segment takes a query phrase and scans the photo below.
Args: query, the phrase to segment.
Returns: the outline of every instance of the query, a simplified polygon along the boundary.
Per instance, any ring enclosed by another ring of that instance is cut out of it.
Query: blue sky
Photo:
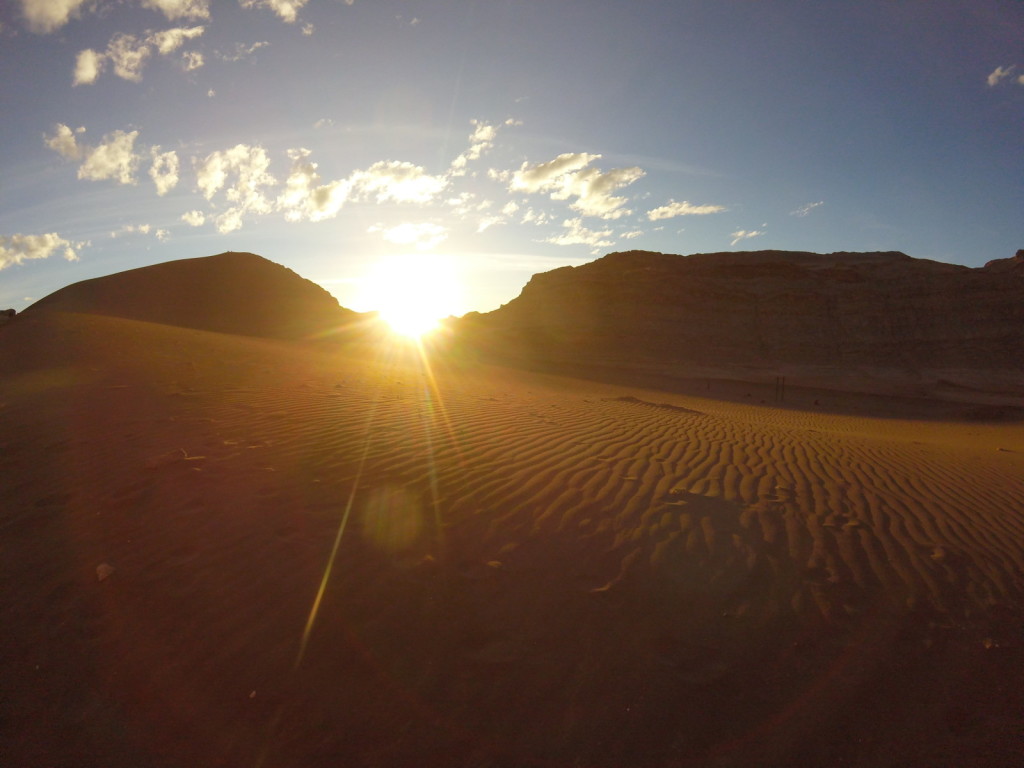
[[[372,310],[380,292],[368,289],[382,265],[421,262],[457,284],[446,311],[490,310],[516,296],[531,274],[629,248],[681,253],[772,248],[807,250],[901,250],[913,256],[977,266],[1024,248],[1024,2],[830,2],[422,0],[13,0],[0,9],[3,123],[0,164],[0,307],[19,308],[69,283],[147,264],[232,250],[254,251],[323,285],[351,309]]]

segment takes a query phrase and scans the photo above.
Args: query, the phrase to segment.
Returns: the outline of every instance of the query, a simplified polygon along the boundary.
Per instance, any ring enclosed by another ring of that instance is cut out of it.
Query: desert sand
[[[341,344],[271,341],[117,318],[55,312],[20,317],[0,333],[0,617],[0,763],[12,766],[757,766],[1017,766],[1024,736],[1024,423],[963,419],[956,410],[904,417],[883,399],[806,391],[786,403],[655,390],[505,368],[464,359],[454,345],[428,355],[380,336]]]

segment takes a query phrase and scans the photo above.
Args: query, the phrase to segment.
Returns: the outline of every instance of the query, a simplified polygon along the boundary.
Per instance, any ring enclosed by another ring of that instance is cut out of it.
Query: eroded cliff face
[[[898,252],[817,254],[779,251],[735,252],[681,256],[635,251],[614,253],[582,267],[568,267],[535,276],[516,299],[496,311],[475,319],[481,338],[542,359],[620,363],[662,362],[753,365],[876,365],[889,367],[1019,369],[1024,361],[1024,255],[997,261],[977,269],[916,259]]]

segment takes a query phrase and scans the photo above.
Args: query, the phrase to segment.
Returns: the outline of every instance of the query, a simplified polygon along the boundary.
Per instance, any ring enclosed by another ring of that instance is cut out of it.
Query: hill
[[[306,338],[353,321],[357,314],[340,307],[336,299],[324,289],[287,268],[252,253],[227,252],[218,255],[167,262],[75,283],[50,294],[24,310],[26,315],[55,311],[103,315],[203,330],[249,336],[289,339]]]
[[[633,250],[610,254],[594,262],[535,275],[517,298],[493,312],[466,318],[465,331],[485,348],[504,349],[521,358],[631,365],[659,363],[748,366],[875,366],[904,369],[936,369],[1017,370],[1024,355],[1024,256],[998,260],[978,269],[914,258],[898,252],[821,254],[780,251],[711,253],[683,256]]]

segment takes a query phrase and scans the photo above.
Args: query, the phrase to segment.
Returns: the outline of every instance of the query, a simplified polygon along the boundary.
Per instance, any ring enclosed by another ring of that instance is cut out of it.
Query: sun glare
[[[458,312],[459,294],[459,283],[452,259],[434,254],[411,254],[383,259],[376,264],[369,278],[369,303],[376,307],[380,316],[394,333],[409,338],[418,339],[437,329],[441,318]]]

